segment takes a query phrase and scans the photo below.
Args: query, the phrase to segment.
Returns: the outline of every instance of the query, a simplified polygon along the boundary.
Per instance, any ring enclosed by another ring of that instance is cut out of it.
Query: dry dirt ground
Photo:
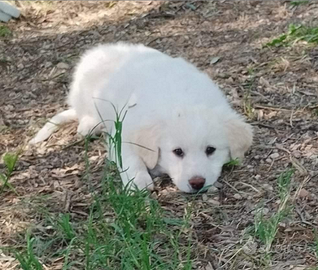
[[[0,195],[0,246],[21,246],[26,228],[41,222],[41,218],[25,201],[30,201],[34,198],[49,198],[46,206],[50,211],[65,212],[85,217],[89,196],[81,179],[84,169],[84,143],[76,135],[76,124],[65,126],[46,142],[34,148],[26,148],[26,143],[50,116],[65,108],[65,100],[73,68],[80,54],[93,45],[102,42],[126,41],[143,43],[173,56],[183,56],[205,71],[220,85],[235,108],[245,114],[255,131],[254,143],[243,165],[224,172],[217,185],[218,191],[198,196],[195,201],[195,211],[192,217],[194,269],[264,269],[256,262],[262,258],[262,244],[254,237],[246,237],[246,229],[254,224],[255,210],[262,203],[265,215],[269,216],[277,211],[279,201],[276,178],[287,168],[293,167],[295,172],[292,178],[291,200],[295,207],[289,215],[279,224],[277,235],[273,243],[271,269],[307,269],[318,265],[315,249],[315,230],[318,226],[318,121],[317,89],[318,85],[318,47],[302,42],[285,47],[262,47],[269,41],[287,31],[289,23],[318,24],[318,4],[314,2],[294,7],[287,1],[222,1],[162,2],[156,1],[132,2],[67,2],[31,2],[18,1],[23,17],[7,24],[13,35],[0,38],[0,153],[22,150],[14,175],[10,180],[18,195],[7,189]],[[183,213],[188,197],[169,186],[158,187],[157,198],[162,207],[176,214]],[[97,140],[92,143],[88,154],[92,165],[93,180],[97,187],[106,154],[102,143]],[[0,269],[13,269],[17,264],[10,255],[0,250]],[[47,263],[46,269],[60,269],[57,262]],[[4,165],[0,162],[0,169],[4,171]]]

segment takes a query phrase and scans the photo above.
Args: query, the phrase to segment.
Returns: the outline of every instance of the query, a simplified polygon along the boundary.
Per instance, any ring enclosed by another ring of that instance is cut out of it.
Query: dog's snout
[[[196,176],[198,177],[194,177],[189,180],[189,183],[191,187],[195,190],[201,190],[199,189],[203,188],[204,185],[206,180],[204,178],[200,177]]]

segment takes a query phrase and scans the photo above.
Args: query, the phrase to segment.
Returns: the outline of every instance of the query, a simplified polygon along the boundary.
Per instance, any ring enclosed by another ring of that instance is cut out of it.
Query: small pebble
[[[223,186],[223,184],[217,181],[217,182],[214,183],[214,186],[217,188],[222,188]]]
[[[16,121],[17,123],[17,124],[21,125],[25,124],[25,120],[20,120],[20,119]]]
[[[267,215],[269,213],[269,209],[267,208],[259,208],[253,211],[252,212],[253,215],[256,215],[262,213],[262,215]]]
[[[168,191],[164,189],[164,190],[161,191],[161,195],[163,196],[167,196],[168,195]]]
[[[273,191],[273,187],[272,186],[268,184],[264,184],[263,187],[264,190],[269,191]]]
[[[267,158],[265,161],[268,163],[272,163],[272,159],[271,158]]]
[[[218,188],[214,186],[213,186],[209,187],[209,188],[207,192],[210,193],[214,193],[218,192]]]
[[[275,159],[279,157],[279,153],[274,153],[270,155],[271,160],[272,159]]]
[[[52,62],[46,62],[44,66],[46,68],[51,67],[52,66]]]
[[[242,198],[242,196],[238,193],[234,194],[233,197],[237,200],[241,200]]]
[[[269,209],[267,208],[263,208],[262,211],[263,214],[266,215],[269,213]]]
[[[205,194],[202,194],[202,199],[203,201],[207,201],[208,199],[208,198],[207,194],[203,193]]]
[[[58,63],[56,67],[62,69],[69,69],[70,67],[67,63],[61,62],[59,63]]]
[[[14,110],[14,106],[9,104],[9,105],[4,106],[4,110],[7,111],[9,111]]]
[[[243,252],[248,255],[252,255],[256,253],[257,249],[257,243],[252,240],[254,239],[250,238],[247,242],[242,248]]]
[[[150,196],[151,198],[157,200],[158,199],[158,195],[157,192],[152,192]]]
[[[296,150],[292,152],[292,155],[296,158],[300,158],[302,155],[300,151]]]
[[[298,198],[307,198],[311,195],[310,194],[306,189],[301,189],[299,192],[298,196],[300,197]]]
[[[254,178],[257,180],[259,180],[261,177],[261,175],[256,175]]]
[[[220,202],[216,200],[212,199],[210,199],[207,201],[213,205],[218,206],[220,205]]]

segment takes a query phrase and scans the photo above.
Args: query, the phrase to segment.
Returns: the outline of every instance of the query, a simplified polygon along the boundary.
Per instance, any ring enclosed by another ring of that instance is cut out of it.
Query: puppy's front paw
[[[149,172],[138,172],[136,176],[131,182],[131,188],[134,189],[138,188],[140,190],[145,189],[152,190],[154,189],[154,185],[153,181],[151,177],[148,173]]]
[[[81,119],[80,119],[77,131],[77,133],[83,136],[90,135],[88,134],[94,135],[92,134],[97,135],[100,133],[100,129],[101,129],[99,124],[94,118],[87,116],[86,116]]]

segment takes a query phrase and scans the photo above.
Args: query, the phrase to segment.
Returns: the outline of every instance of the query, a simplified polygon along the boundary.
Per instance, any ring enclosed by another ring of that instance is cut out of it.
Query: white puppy
[[[121,148],[122,165],[120,169],[122,179],[124,184],[132,183],[140,189],[145,188],[153,189],[152,175],[167,173],[179,189],[185,192],[194,192],[207,185],[211,185],[218,179],[223,165],[231,158],[243,158],[245,152],[250,146],[252,142],[252,131],[251,126],[244,122],[241,116],[232,110],[223,94],[207,75],[201,72],[194,66],[181,58],[173,58],[154,49],[140,45],[119,43],[115,44],[100,45],[86,52],[79,62],[75,72],[68,99],[71,109],[58,114],[49,121],[29,143],[36,143],[47,139],[60,123],[75,119],[79,121],[78,132],[83,135],[89,134],[92,130],[96,133],[106,128],[108,134],[115,137],[116,131],[115,125],[116,113],[122,112],[121,117],[126,113],[123,123],[121,136],[122,140]],[[116,155],[111,155],[111,159],[118,162]]]

